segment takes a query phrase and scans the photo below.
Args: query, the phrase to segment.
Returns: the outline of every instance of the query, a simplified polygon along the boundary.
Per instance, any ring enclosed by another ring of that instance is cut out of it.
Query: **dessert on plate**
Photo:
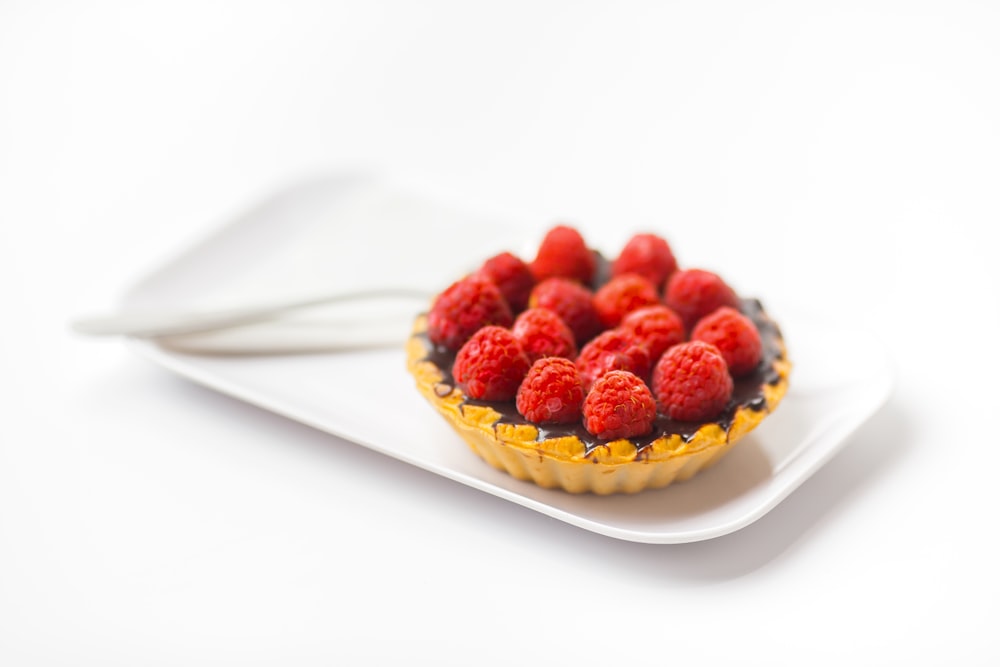
[[[716,272],[680,267],[667,240],[652,233],[635,234],[612,261],[589,247],[577,229],[559,224],[548,231],[530,262],[507,251],[484,260],[479,269],[451,284],[433,299],[427,312],[417,316],[407,347],[407,364],[421,394],[483,460],[517,478],[574,493],[633,493],[687,479],[716,462],[779,405],[787,389],[790,367],[781,331],[757,299],[740,297]]]

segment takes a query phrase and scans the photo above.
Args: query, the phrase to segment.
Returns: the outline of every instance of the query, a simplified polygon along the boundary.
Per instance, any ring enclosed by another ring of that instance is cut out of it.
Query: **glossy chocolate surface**
[[[761,336],[763,351],[762,360],[753,372],[734,380],[734,392],[727,406],[713,421],[728,431],[738,409],[762,410],[766,408],[765,385],[777,385],[781,379],[773,365],[784,357],[780,329],[767,315],[757,299],[742,299],[740,310],[755,323]],[[658,413],[652,432],[644,436],[630,438],[640,451],[662,435],[677,435],[689,441],[705,422],[684,422],[671,419],[662,413]],[[450,393],[455,384],[451,371],[456,353],[430,342],[425,333],[417,334],[427,351],[425,359],[439,368],[443,376],[434,391],[442,397]],[[538,440],[567,436],[576,436],[584,443],[588,451],[606,442],[588,433],[581,423],[569,424],[534,424],[539,430]],[[500,402],[466,399],[462,404],[490,406],[501,415],[497,423],[518,424],[530,424],[518,413],[514,402]]]

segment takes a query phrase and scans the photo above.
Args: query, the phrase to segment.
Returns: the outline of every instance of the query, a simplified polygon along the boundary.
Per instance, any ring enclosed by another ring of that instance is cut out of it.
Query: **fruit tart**
[[[612,261],[589,247],[577,229],[561,224],[549,230],[530,262],[507,251],[485,260],[478,270],[454,282],[434,298],[427,312],[417,316],[407,347],[407,365],[421,394],[483,460],[519,479],[573,493],[634,493],[688,479],[716,462],[779,405],[788,387],[790,367],[781,331],[757,299],[740,297],[716,272],[679,266],[668,241],[652,233],[635,234]]]

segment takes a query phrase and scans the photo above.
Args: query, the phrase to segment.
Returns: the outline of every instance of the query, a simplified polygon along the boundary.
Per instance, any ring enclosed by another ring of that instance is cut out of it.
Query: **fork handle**
[[[363,300],[406,298],[426,300],[431,296],[425,291],[408,288],[381,288],[338,293],[297,300],[231,309],[199,311],[128,311],[107,315],[86,317],[74,320],[71,324],[71,329],[77,333],[94,336],[128,336],[138,338],[157,338],[215,331],[271,320],[291,311],[324,305]]]

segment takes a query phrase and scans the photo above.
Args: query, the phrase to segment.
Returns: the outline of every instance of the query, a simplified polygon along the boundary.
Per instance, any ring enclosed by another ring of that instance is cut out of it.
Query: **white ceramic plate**
[[[167,368],[204,385],[404,461],[580,527],[615,538],[646,543],[680,543],[714,538],[744,527],[767,513],[834,455],[846,438],[884,403],[891,390],[891,371],[885,354],[862,333],[787,307],[776,311],[765,299],[765,304],[782,327],[794,366],[790,390],[777,411],[713,468],[686,482],[632,496],[572,495],[521,482],[495,470],[474,455],[418,393],[405,367],[403,347],[338,353],[267,356],[186,355],[149,342],[134,341],[135,349]],[[123,307],[161,308],[243,304],[352,287],[399,284],[438,290],[459,275],[469,258],[483,258],[505,249],[495,246],[505,226],[444,207],[375,179],[348,176],[317,180],[289,190],[247,213],[135,286],[124,299]],[[295,335],[279,326],[270,331],[273,336]]]

